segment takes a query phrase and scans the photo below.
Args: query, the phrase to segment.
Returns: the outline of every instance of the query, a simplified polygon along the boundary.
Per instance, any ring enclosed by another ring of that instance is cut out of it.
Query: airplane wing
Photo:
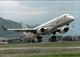
[[[57,31],[58,32],[63,34],[67,32],[69,30],[73,30],[74,28],[73,26],[72,28],[66,27],[60,27],[62,28],[58,28]]]
[[[36,33],[36,29],[30,29],[32,28],[26,29],[7,29],[3,26],[1,27],[5,30],[6,30],[18,32],[31,32]]]
[[[63,28],[69,28],[69,30],[71,30],[75,29],[73,25],[72,28],[66,27],[61,27],[56,30],[59,30]]]
[[[36,32],[36,30],[34,29],[6,29],[10,31],[21,32]]]

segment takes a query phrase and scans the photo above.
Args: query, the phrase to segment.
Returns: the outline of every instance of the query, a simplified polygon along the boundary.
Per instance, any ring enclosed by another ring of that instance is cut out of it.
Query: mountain
[[[9,20],[4,19],[0,17],[0,37],[5,37],[9,35],[10,34],[15,33],[11,31],[4,31],[2,27],[3,26],[6,28],[21,28],[21,25],[19,23]]]
[[[11,34],[15,34],[17,32],[9,31],[4,31],[2,27],[3,26],[6,28],[12,29],[15,28],[13,29],[17,28],[21,28],[21,24],[10,20],[6,20],[6,19],[0,17],[0,37],[10,37]],[[36,27],[38,25],[33,26],[27,25],[27,27],[32,28],[32,27]]]

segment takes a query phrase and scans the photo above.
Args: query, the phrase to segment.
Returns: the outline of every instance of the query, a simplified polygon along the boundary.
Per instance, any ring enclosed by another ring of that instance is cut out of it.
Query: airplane
[[[25,33],[25,37],[30,37],[30,36],[34,38],[35,37],[39,40],[43,39],[42,38],[42,35],[48,35],[52,34],[54,35],[50,38],[55,39],[56,38],[55,34],[57,33],[55,32],[58,32],[62,34],[67,33],[65,32],[69,32],[67,31],[74,28],[69,28],[68,25],[76,19],[71,15],[67,14],[64,14],[62,15],[47,22],[41,25],[34,28],[27,28],[25,24],[22,24],[23,28],[21,29],[7,29],[3,26],[1,27],[5,30],[6,30],[18,32],[23,32],[24,35]],[[68,27],[62,27],[66,25]]]
[[[35,38],[35,35],[33,33],[29,32],[24,32],[21,34],[13,34],[10,36],[19,36],[21,38],[27,38],[27,39],[31,38]],[[26,24],[22,23],[24,22],[22,20],[21,23],[22,29],[29,29]],[[31,28],[30,27],[30,29],[31,29]]]

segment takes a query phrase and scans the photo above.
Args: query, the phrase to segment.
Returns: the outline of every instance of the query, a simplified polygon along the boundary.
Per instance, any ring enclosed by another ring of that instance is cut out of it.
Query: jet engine
[[[62,28],[57,31],[62,34],[63,34],[67,32],[68,32],[69,28],[67,26],[66,28]]]
[[[41,28],[37,29],[37,34],[45,34],[46,30],[46,28]]]

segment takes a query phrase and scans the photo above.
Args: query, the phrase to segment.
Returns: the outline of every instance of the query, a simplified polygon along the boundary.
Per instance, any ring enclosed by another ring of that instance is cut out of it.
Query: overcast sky
[[[19,22],[22,21],[23,21],[27,24],[33,25],[37,24],[41,24],[52,19],[57,17],[58,16],[62,15],[62,14],[66,13],[70,14],[69,13],[72,15],[74,15],[79,13],[79,8],[80,2],[78,1],[72,1],[74,2],[70,1],[0,1],[0,17],[7,19],[8,19]],[[78,15],[75,16],[77,17]]]
[[[79,20],[80,22],[80,1],[0,1],[0,17],[10,20],[12,20],[18,22],[25,21],[23,22],[30,25],[41,24],[42,24],[59,16],[66,13],[74,16],[76,19],[72,24],[77,28],[80,29],[79,26],[75,26],[80,24]],[[80,32],[78,31],[77,31],[79,35]]]

